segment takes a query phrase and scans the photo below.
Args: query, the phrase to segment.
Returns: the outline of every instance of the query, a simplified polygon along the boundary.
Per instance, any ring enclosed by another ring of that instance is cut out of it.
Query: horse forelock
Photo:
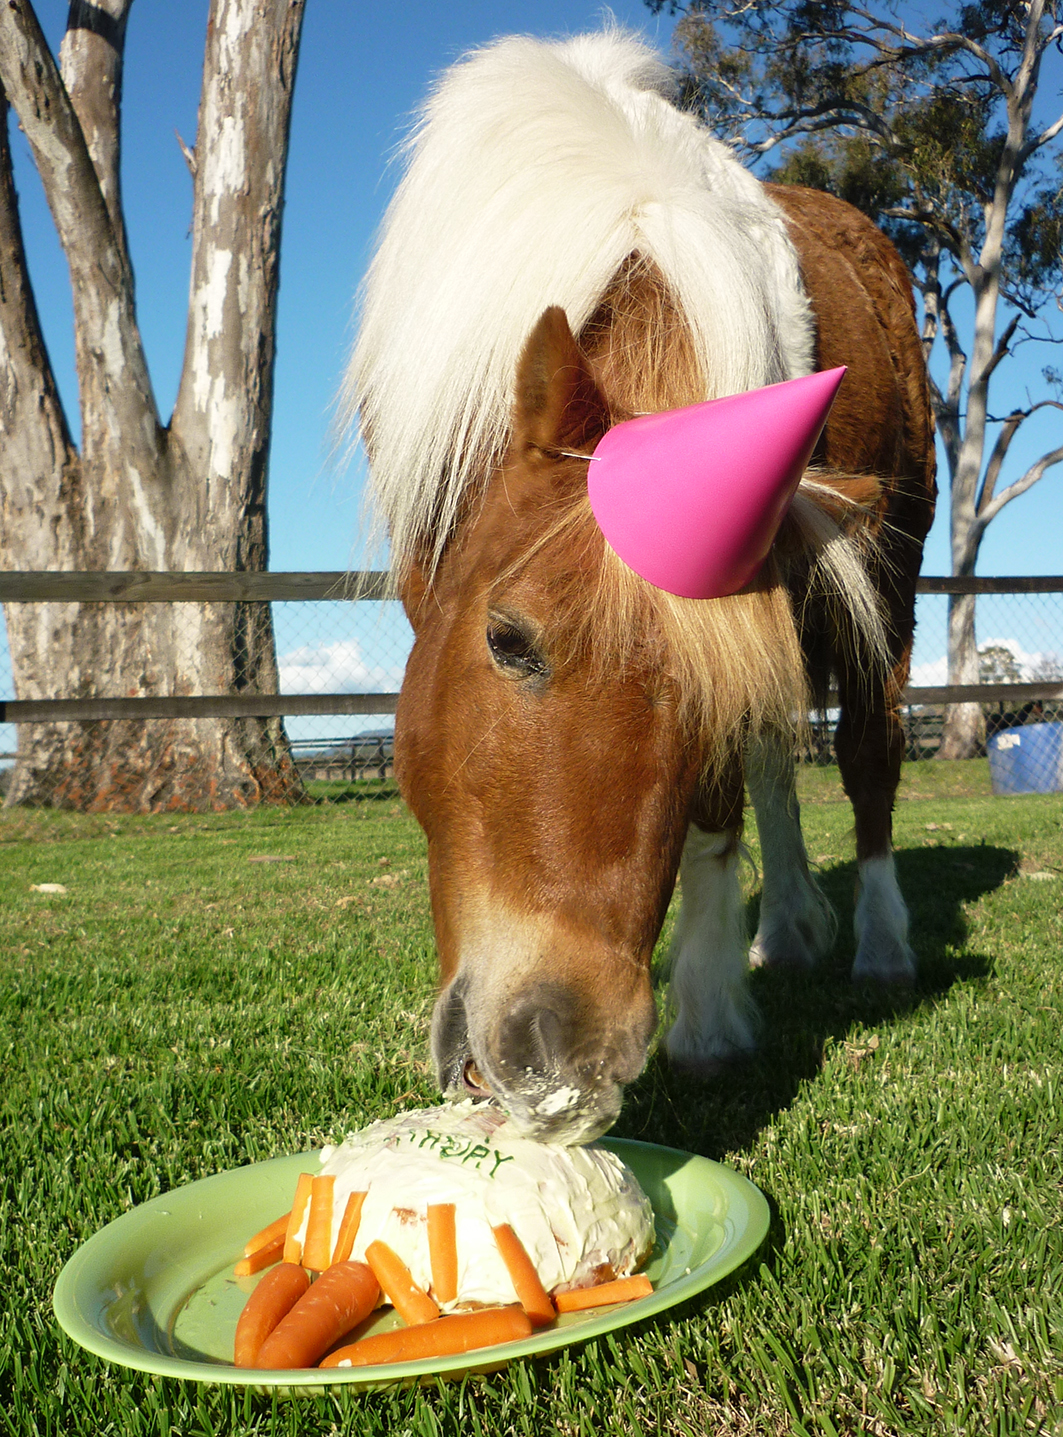
[[[584,494],[571,499],[495,580],[501,594],[530,574],[549,593],[547,642],[552,662],[560,672],[575,667],[590,690],[615,691],[616,681],[631,678],[642,684],[651,703],[672,707],[688,742],[698,747],[705,770],[721,772],[750,729],[793,730],[806,711],[807,689],[793,609],[771,559],[759,584],[735,595],[713,600],[691,600],[668,594],[639,577],[607,546]]]
[[[601,533],[582,485],[577,484],[536,535],[518,546],[519,552],[494,580],[500,594],[530,571],[549,592],[549,634],[553,661],[561,668],[579,667],[589,685],[604,688],[625,674],[637,676],[655,702],[672,704],[689,741],[698,745],[706,770],[720,771],[752,732],[802,733],[814,699],[798,632],[802,606],[818,601],[838,647],[858,652],[868,672],[887,669],[887,646],[880,606],[865,563],[875,517],[869,507],[846,496],[845,484],[868,485],[866,476],[844,476],[812,471],[801,484],[791,514],[756,582],[738,593],[714,599],[691,599],[669,594],[641,578],[612,551]]]

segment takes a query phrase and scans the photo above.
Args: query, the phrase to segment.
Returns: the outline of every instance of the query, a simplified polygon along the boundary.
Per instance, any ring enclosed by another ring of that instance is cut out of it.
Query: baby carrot
[[[301,1263],[309,1269],[318,1272],[325,1270],[330,1264],[331,1248],[331,1232],[335,1175],[317,1175],[312,1178],[310,1205]]]
[[[260,1369],[306,1368],[314,1366],[331,1346],[369,1315],[379,1298],[379,1286],[372,1272],[364,1263],[349,1262],[331,1266],[316,1280],[283,1318],[262,1344],[253,1365]]]
[[[285,1242],[284,1233],[268,1245],[260,1246],[235,1264],[234,1276],[247,1276],[259,1271],[281,1260]]]
[[[492,1228],[495,1240],[515,1288],[518,1299],[534,1326],[541,1326],[553,1321],[556,1314],[550,1297],[545,1290],[536,1270],[523,1245],[509,1224],[502,1224]]]
[[[300,1265],[282,1263],[263,1278],[249,1297],[237,1323],[234,1345],[234,1364],[238,1367],[253,1367],[259,1352],[268,1337],[306,1291],[309,1285],[309,1277]]]
[[[367,1193],[363,1192],[352,1192],[348,1197],[339,1228],[336,1245],[331,1261],[335,1263],[347,1261],[350,1257],[360,1224],[361,1212]]]
[[[272,1245],[279,1237],[282,1241],[286,1233],[290,1213],[286,1213],[272,1222],[249,1239],[244,1248],[244,1257],[250,1257],[261,1248]]]
[[[439,1307],[426,1292],[415,1283],[409,1270],[395,1252],[384,1242],[377,1240],[368,1245],[365,1254],[366,1261],[372,1269],[385,1295],[409,1326],[430,1322],[439,1317]]]
[[[431,1322],[372,1335],[330,1353],[319,1365],[323,1368],[376,1365],[451,1355],[522,1339],[531,1335],[533,1325],[521,1307],[515,1305],[447,1316]]]
[[[300,1262],[302,1254],[302,1245],[296,1237],[311,1197],[313,1174],[301,1173],[298,1179],[293,1206],[288,1219],[283,1257],[284,1262]]]
[[[597,1286],[558,1293],[555,1297],[558,1312],[563,1313],[630,1301],[653,1293],[653,1285],[645,1274],[636,1274]]]
[[[453,1302],[457,1296],[458,1270],[456,1239],[455,1204],[451,1203],[428,1204],[427,1211],[427,1221],[432,1279],[432,1289],[438,1303]]]

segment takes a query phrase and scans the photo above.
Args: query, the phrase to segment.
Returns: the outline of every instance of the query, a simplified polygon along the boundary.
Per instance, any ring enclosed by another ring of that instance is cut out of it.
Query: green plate
[[[603,1142],[631,1168],[654,1205],[658,1241],[646,1270],[654,1284],[654,1294],[630,1303],[561,1316],[557,1323],[525,1340],[469,1353],[378,1367],[288,1370],[269,1373],[233,1367],[231,1357],[236,1320],[258,1277],[235,1279],[231,1272],[248,1238],[290,1205],[297,1174],[313,1165],[318,1154],[297,1154],[218,1174],[147,1202],[108,1225],[77,1250],[60,1274],[52,1299],[59,1325],[78,1343],[107,1361],[169,1377],[276,1388],[317,1388],[337,1384],[375,1386],[496,1369],[517,1358],[542,1354],[644,1319],[691,1298],[738,1267],[760,1244],[770,1223],[767,1203],[759,1190],[739,1174],[702,1157],[644,1143],[616,1139]],[[390,1310],[377,1326],[394,1321]]]

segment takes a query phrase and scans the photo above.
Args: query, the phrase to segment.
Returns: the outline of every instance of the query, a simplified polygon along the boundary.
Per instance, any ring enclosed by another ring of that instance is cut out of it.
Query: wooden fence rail
[[[0,571],[0,603],[80,603],[235,602],[373,600],[393,598],[386,573],[380,571],[330,572],[98,572]],[[193,717],[257,717],[308,715],[386,714],[395,712],[398,695],[394,693],[297,695],[236,694],[168,697],[26,700],[0,700],[0,721],[17,723]],[[1063,683],[1045,682],[907,688],[903,701],[907,706],[967,702],[1021,704],[1039,701],[1063,702]],[[1063,592],[1063,576],[1019,576],[973,577],[923,576],[917,581],[918,594],[1030,594]]]
[[[390,714],[395,712],[398,693],[285,695],[235,694],[193,696],[22,701],[0,699],[0,723],[31,723],[98,720],[180,718]]]
[[[339,601],[350,599],[383,599],[391,597],[386,571],[293,572],[98,572],[0,571],[0,602],[138,602]]]

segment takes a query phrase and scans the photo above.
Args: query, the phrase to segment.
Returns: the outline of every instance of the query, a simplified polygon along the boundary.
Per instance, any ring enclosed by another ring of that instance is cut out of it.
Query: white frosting
[[[349,1194],[367,1192],[351,1259],[363,1261],[367,1244],[380,1238],[398,1253],[422,1289],[431,1288],[431,1271],[427,1232],[427,1208],[430,1203],[455,1203],[459,1294],[448,1307],[516,1302],[515,1291],[490,1227],[509,1222],[524,1246],[548,1292],[589,1285],[605,1264],[619,1277],[633,1272],[649,1253],[655,1240],[652,1207],[631,1172],[615,1155],[598,1146],[570,1147],[522,1138],[493,1103],[471,1100],[408,1112],[374,1124],[322,1153],[322,1174],[335,1174],[332,1241],[334,1247]],[[305,1236],[306,1218],[298,1235]]]

